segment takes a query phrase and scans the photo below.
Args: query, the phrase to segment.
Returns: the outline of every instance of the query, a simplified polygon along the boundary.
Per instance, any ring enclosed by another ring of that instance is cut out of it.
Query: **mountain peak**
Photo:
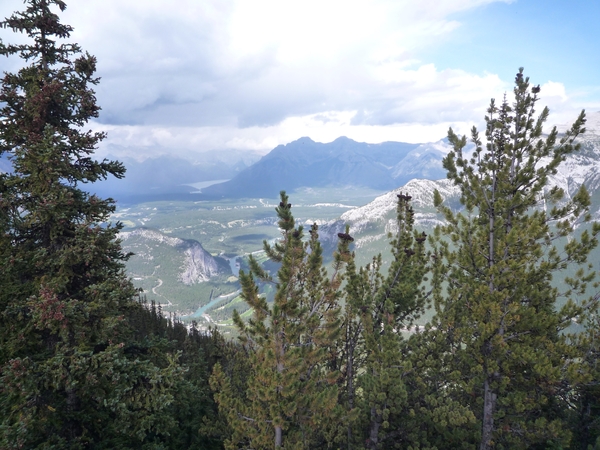
[[[305,136],[298,139],[287,144],[286,146],[298,144],[312,144],[316,143],[309,137]]]
[[[337,138],[332,142],[340,143],[344,142],[357,142],[352,139],[345,136],[341,136]]]

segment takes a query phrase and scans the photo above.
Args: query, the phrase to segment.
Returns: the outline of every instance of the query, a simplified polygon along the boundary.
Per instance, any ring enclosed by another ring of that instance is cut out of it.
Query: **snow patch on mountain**
[[[168,245],[174,247],[182,245],[185,241],[179,238],[166,236],[158,231],[144,228],[139,228],[132,231],[121,231],[119,234],[119,238],[123,241],[135,236],[139,236],[145,239],[154,241]]]
[[[350,222],[369,221],[379,221],[385,219],[391,211],[395,210],[397,203],[397,195],[402,192],[412,196],[412,206],[419,208],[433,208],[433,194],[436,189],[439,191],[442,198],[446,199],[459,196],[459,188],[453,185],[452,181],[446,179],[437,181],[418,179],[413,179],[404,186],[389,192],[377,198],[367,205],[345,212],[341,217],[342,221]],[[433,217],[423,215],[422,219],[432,220]]]
[[[568,156],[564,162],[560,164],[555,175],[550,176],[548,188],[556,186],[562,189],[565,193],[565,200],[569,200],[575,195],[582,185],[585,185],[590,192],[600,189],[600,112],[589,114],[587,124],[587,131],[576,140],[582,145],[580,150]],[[549,158],[540,162],[540,164],[548,163]]]
[[[600,110],[592,113],[588,113],[586,117],[587,121],[586,122],[586,132],[584,136],[588,137],[593,136],[600,139]]]
[[[365,246],[373,242],[381,240],[387,238],[387,234],[380,234],[376,235],[371,235],[357,239],[354,243],[354,247],[356,248],[360,248]]]
[[[452,148],[444,139],[437,142],[423,144],[408,153],[406,157],[392,168],[392,177],[395,179],[408,179],[416,177],[434,179],[443,177],[445,172],[442,165],[442,160]]]

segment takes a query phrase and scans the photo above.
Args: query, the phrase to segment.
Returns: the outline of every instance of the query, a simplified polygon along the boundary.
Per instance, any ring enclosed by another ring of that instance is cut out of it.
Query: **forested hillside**
[[[449,178],[445,188],[457,193],[461,207],[444,202],[438,188],[429,194],[444,221],[427,234],[416,222],[412,192],[399,192],[389,199],[396,213],[388,240],[392,258],[384,271],[381,256],[372,256],[370,264],[360,265],[351,226],[336,232],[332,266],[327,271],[317,223],[306,227],[294,220],[292,201],[283,190],[276,211],[280,238],[263,248],[276,270],[268,271],[253,256],[239,275],[243,299],[251,309],[251,318],[233,314],[240,339],[226,341],[216,329],[201,333],[194,324],[188,328],[165,317],[153,301],[141,297],[125,273],[126,255],[117,237],[122,225],[107,222],[115,204],[86,192],[84,183],[126,175],[120,162],[94,159],[94,150],[106,135],[86,129],[99,112],[94,92],[96,59],[67,40],[73,28],[60,22],[59,13],[67,7],[62,0],[26,0],[26,8],[0,24],[29,38],[26,44],[0,44],[0,55],[23,59],[22,69],[3,75],[0,92],[0,157],[11,160],[11,171],[0,175],[0,448],[45,449],[389,449],[591,449],[600,447],[600,327],[595,267],[587,261],[600,229],[589,213],[591,199],[584,183],[568,196],[561,187],[547,188],[568,155],[578,154],[586,120],[583,112],[565,134],[541,132],[550,112],[538,108],[540,87],[531,84],[521,68],[515,77],[514,102],[490,103],[483,137],[474,127],[469,139],[449,131],[450,152],[442,161]],[[173,239],[172,244],[190,254],[186,282],[193,283],[204,276],[199,267],[218,273],[223,267],[194,242]],[[552,285],[554,275],[568,271],[563,290]],[[424,327],[415,323],[428,308],[434,315]],[[274,292],[269,302],[264,289]],[[465,154],[468,141],[474,150]]]

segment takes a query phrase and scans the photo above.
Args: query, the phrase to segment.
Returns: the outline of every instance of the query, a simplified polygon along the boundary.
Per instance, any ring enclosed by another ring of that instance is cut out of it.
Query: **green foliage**
[[[208,384],[208,379],[214,365],[218,362],[227,369],[233,378],[233,373],[246,374],[245,363],[247,357],[240,347],[231,342],[226,341],[216,329],[210,329],[205,334],[199,331],[196,323],[192,323],[188,330],[183,324],[165,318],[161,309],[153,301],[149,306],[144,299],[141,304],[145,307],[134,310],[126,319],[134,332],[130,343],[124,349],[125,354],[133,356],[137,359],[148,358],[160,367],[165,367],[167,355],[177,355],[177,362],[180,367],[180,375],[170,391],[172,398],[165,410],[161,433],[153,433],[145,438],[145,446],[169,449],[222,449],[222,442],[230,434],[223,419],[219,415]],[[104,448],[113,448],[116,444],[109,441],[111,435],[107,435],[100,444]],[[135,441],[129,446],[136,447]]]
[[[461,199],[466,212],[457,214],[436,201],[447,222],[436,234],[437,251],[445,260],[437,271],[436,309],[438,313],[428,333],[428,339],[440,346],[433,359],[447,359],[457,374],[445,373],[448,386],[444,390],[450,398],[472,411],[478,419],[481,429],[472,428],[468,439],[481,448],[523,448],[548,442],[566,445],[570,438],[564,415],[568,409],[569,383],[580,368],[580,356],[567,329],[573,320],[581,320],[595,302],[577,301],[577,295],[584,292],[593,275],[584,269],[568,280],[572,289],[562,294],[551,285],[552,273],[570,266],[585,263],[588,252],[597,245],[595,228],[591,235],[585,230],[578,239],[573,238],[573,229],[588,220],[589,195],[584,187],[568,201],[560,189],[548,189],[549,178],[568,154],[578,151],[574,139],[584,131],[584,112],[560,140],[556,128],[544,137],[541,129],[549,114],[546,107],[536,119],[534,110],[540,88],[531,86],[520,70],[516,77],[513,106],[505,99],[499,107],[493,100],[488,110],[485,148],[477,130],[473,128],[471,136],[475,149],[469,158],[462,153],[467,141],[449,130],[449,139],[454,148],[444,160],[448,176],[461,190]],[[557,298],[565,296],[564,305],[556,310]],[[558,247],[557,240],[569,237],[568,243]]]
[[[582,372],[583,376],[576,385],[577,390],[574,401],[575,411],[571,418],[571,425],[574,435],[571,448],[585,450],[600,446],[600,318],[597,311],[595,315],[587,322],[585,331],[579,337],[578,344],[583,356]]]
[[[344,375],[342,403],[347,405],[348,417],[358,414],[354,422],[348,425],[345,440],[349,448],[356,448],[362,444],[369,448],[377,448],[401,441],[400,437],[405,433],[406,417],[409,411],[407,401],[406,376],[412,369],[410,362],[403,355],[406,344],[403,334],[412,331],[414,322],[425,309],[428,293],[423,289],[429,267],[429,254],[425,250],[426,234],[414,231],[414,212],[410,204],[411,196],[400,193],[398,199],[395,237],[391,241],[392,261],[386,278],[381,273],[381,255],[365,268],[356,269],[354,254],[349,255],[346,269],[344,341],[341,345],[340,368]]]
[[[18,55],[28,64],[16,73],[6,73],[2,80],[0,95],[0,153],[6,153],[12,162],[14,172],[0,175],[0,420],[0,448],[88,448],[157,447],[151,442],[167,436],[175,424],[169,409],[174,400],[173,391],[184,376],[176,354],[167,348],[136,342],[129,318],[143,313],[142,307],[133,300],[136,292],[124,273],[125,256],[116,238],[120,227],[105,223],[114,209],[112,200],[103,200],[80,189],[81,184],[112,176],[123,177],[124,169],[119,162],[93,160],[91,155],[104,134],[82,129],[90,118],[97,117],[99,109],[92,88],[99,81],[94,76],[96,58],[82,53],[76,44],[57,44],[68,37],[72,28],[61,24],[53,9],[65,10],[65,3],[59,0],[28,0],[26,10],[3,21],[1,26],[26,34],[31,43],[16,45],[0,44],[0,55]]]
[[[250,351],[250,377],[243,397],[236,396],[230,382],[224,375],[222,368],[217,365],[211,381],[217,393],[215,397],[233,430],[233,437],[226,443],[226,448],[236,448],[239,442],[254,447],[314,448],[325,440],[328,428],[337,415],[337,372],[326,365],[339,331],[339,305],[342,259],[336,258],[333,275],[328,277],[323,265],[317,225],[313,225],[309,231],[310,238],[305,243],[303,226],[296,227],[287,195],[282,191],[280,204],[276,209],[283,238],[272,247],[265,241],[265,252],[272,260],[282,263],[275,282],[252,257],[249,261],[250,273],[239,272],[243,298],[253,309],[253,316],[246,324],[236,312],[234,320],[240,331],[240,340]],[[275,284],[276,290],[272,306],[260,293],[253,277]]]

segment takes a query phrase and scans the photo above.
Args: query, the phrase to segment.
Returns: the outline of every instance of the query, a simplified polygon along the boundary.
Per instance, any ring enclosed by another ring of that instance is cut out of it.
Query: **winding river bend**
[[[206,312],[219,302],[225,299],[232,299],[241,293],[241,289],[231,293],[222,295],[212,298],[212,291],[211,294],[211,298],[208,303],[200,307],[192,314],[185,316],[180,317],[183,319],[196,319],[201,317],[206,314]]]

